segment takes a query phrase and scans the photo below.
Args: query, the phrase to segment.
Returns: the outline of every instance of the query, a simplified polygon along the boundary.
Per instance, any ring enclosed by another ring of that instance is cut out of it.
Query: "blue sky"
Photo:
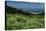
[[[21,9],[26,12],[27,10],[30,14],[30,11],[33,11],[36,13],[42,13],[42,11],[45,11],[41,9],[45,9],[45,4],[44,3],[34,2],[24,2],[20,1],[22,2],[18,1],[20,2],[16,1],[7,1],[7,6],[10,6],[14,8]],[[32,9],[33,9],[34,10],[32,10]],[[39,10],[38,11],[38,9],[39,9]],[[35,12],[35,11],[36,11],[37,12]]]
[[[9,1],[8,0],[7,5],[15,8],[20,8],[31,9],[44,9],[44,4],[42,3],[34,3],[32,2],[28,3],[30,4],[21,2],[13,1]]]

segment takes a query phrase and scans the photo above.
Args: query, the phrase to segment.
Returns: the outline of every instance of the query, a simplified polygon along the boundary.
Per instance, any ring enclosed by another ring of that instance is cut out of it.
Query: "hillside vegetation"
[[[27,12],[25,13],[24,11],[16,9],[17,8],[6,7],[6,30],[10,30],[23,29],[33,29],[42,28],[46,27],[44,25],[44,15],[43,14],[41,15],[42,14],[38,15],[33,14],[33,15]]]
[[[9,30],[11,30],[14,29],[12,30],[17,29],[29,29],[40,28],[44,28],[44,17],[43,16],[35,15],[26,16],[24,15],[17,15],[7,14],[6,18],[7,16],[7,22],[6,20],[7,26],[5,27]]]

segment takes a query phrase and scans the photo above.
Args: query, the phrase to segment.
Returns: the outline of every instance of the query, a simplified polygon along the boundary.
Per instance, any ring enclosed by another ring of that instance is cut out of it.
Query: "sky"
[[[44,3],[36,3],[30,2],[32,3],[27,3],[15,1],[9,1],[8,0],[7,5],[15,8],[20,8],[31,9],[44,9]]]
[[[40,13],[45,10],[37,10],[40,9],[44,9],[45,8],[45,4],[44,3],[34,2],[28,2],[16,1],[7,1],[7,6],[10,6],[14,8],[21,9],[24,11],[29,11],[27,12],[34,11],[35,12],[36,10],[36,13]],[[31,10],[26,10],[29,9]],[[33,9],[33,10],[32,11],[32,9]]]

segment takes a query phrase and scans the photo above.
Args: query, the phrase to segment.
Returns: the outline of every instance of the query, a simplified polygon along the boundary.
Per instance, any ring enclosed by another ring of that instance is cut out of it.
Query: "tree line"
[[[26,12],[22,10],[18,10],[17,8],[13,8],[9,6],[5,6],[6,13],[11,14],[20,14],[27,15],[31,15],[31,13],[30,13],[26,11]],[[44,11],[42,14],[38,14],[40,15],[44,15]]]
[[[32,13],[25,12],[22,10],[18,10],[17,8],[13,8],[9,6],[5,6],[6,12],[6,13],[11,14],[21,14],[26,15],[30,15]]]

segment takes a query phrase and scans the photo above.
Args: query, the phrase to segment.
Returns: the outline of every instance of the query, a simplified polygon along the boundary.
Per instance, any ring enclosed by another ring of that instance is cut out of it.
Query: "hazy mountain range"
[[[18,10],[22,10],[26,12],[26,11],[35,13],[35,14],[39,13],[38,14],[43,12],[45,7],[44,8],[44,3],[40,3],[36,2],[38,3],[32,2],[26,2],[14,1],[7,1],[7,6],[14,7],[12,8],[17,8]]]

